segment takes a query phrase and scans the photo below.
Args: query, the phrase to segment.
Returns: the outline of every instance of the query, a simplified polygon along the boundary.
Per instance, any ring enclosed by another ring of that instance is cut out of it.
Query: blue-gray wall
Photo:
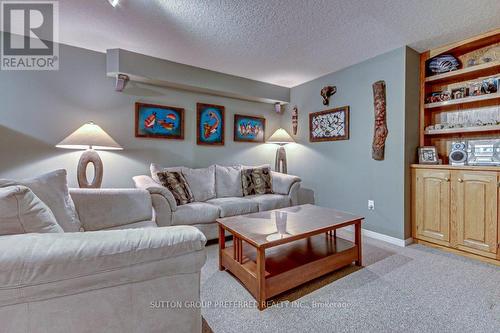
[[[106,55],[84,49],[60,45],[60,71],[28,71],[22,72],[0,71],[0,154],[0,177],[27,177],[60,168],[68,169],[70,186],[76,186],[76,167],[81,151],[58,149],[53,146],[90,119],[99,125],[125,148],[124,152],[99,151],[104,163],[103,187],[133,187],[132,176],[149,172],[149,162],[156,162],[167,166],[182,165],[199,167],[217,163],[273,163],[275,147],[269,144],[233,143],[233,113],[256,115],[266,117],[266,134],[270,135],[279,127],[282,116],[274,113],[274,105],[212,96],[133,83],[122,93],[114,92],[114,79],[106,77]],[[135,101],[142,101],[185,108],[185,141],[134,138]],[[225,147],[212,147],[196,146],[196,102],[224,105],[226,109]]]
[[[405,176],[412,158],[408,156],[408,152],[414,152],[418,131],[411,135],[406,130],[406,121],[418,125],[418,57],[413,50],[403,47],[334,73],[322,77],[291,89],[291,105],[297,105],[299,112],[299,126],[296,139],[299,144],[287,148],[289,160],[289,172],[303,177],[303,186],[314,190],[317,204],[349,211],[366,216],[364,228],[402,239],[409,237],[409,215],[405,214],[405,208],[410,200],[406,192],[409,186]],[[350,107],[350,139],[345,141],[310,143],[309,138],[309,113],[347,105]],[[374,113],[372,84],[380,79],[386,81],[387,105],[387,122],[389,133],[386,143],[385,161],[374,161],[371,156],[371,149],[374,127]],[[336,85],[337,93],[333,96],[329,107],[323,106],[319,92],[325,85]],[[291,134],[291,124],[289,113],[282,122]],[[369,211],[367,204],[369,199],[375,200],[375,211]],[[417,89],[407,97],[406,79],[411,80],[407,89],[414,89],[417,82]],[[412,69],[407,75],[407,67]],[[407,103],[409,116],[406,116]]]
[[[0,155],[0,177],[23,178],[60,168],[68,169],[70,186],[76,186],[76,165],[81,152],[57,149],[53,146],[85,122],[92,120],[101,126],[126,149],[120,152],[100,152],[105,166],[104,187],[133,187],[131,176],[148,173],[149,162],[155,162],[169,166],[180,165],[203,167],[215,163],[226,164],[237,163],[254,164],[273,163],[276,146],[267,144],[236,143],[232,140],[233,113],[264,116],[267,120],[266,136],[281,126],[291,131],[291,118],[288,110],[283,116],[273,112],[273,105],[212,96],[133,83],[122,93],[114,92],[114,80],[106,77],[106,54],[60,45],[60,70],[52,72],[14,72],[0,71]],[[401,48],[291,89],[291,105],[298,105],[300,125],[296,144],[287,146],[290,173],[299,175],[304,181],[304,187],[313,190],[318,204],[354,212],[366,216],[365,228],[402,239],[409,237],[409,192],[408,165],[413,159],[416,144],[418,116],[418,55],[410,49]],[[137,100],[186,108],[186,128],[184,141],[134,138],[134,104]],[[337,85],[337,92],[332,99],[331,107],[349,105],[351,109],[351,140],[338,142],[308,143],[308,113],[325,109],[321,102],[320,89],[327,84]],[[195,112],[197,101],[226,106],[226,146],[213,148],[197,146],[195,135]],[[378,80],[385,80],[387,84],[388,136],[385,161],[378,162],[371,159],[374,112],[373,108],[372,83]],[[367,211],[367,199],[375,199],[376,211]]]

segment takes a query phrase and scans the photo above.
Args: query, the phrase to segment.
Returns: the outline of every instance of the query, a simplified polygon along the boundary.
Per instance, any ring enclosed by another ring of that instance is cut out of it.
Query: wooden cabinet
[[[498,176],[496,172],[464,171],[456,171],[453,176],[452,187],[452,195],[453,217],[455,233],[453,241],[453,246],[459,249],[495,258],[498,249],[497,242],[498,214]]]
[[[442,245],[449,245],[450,239],[450,171],[444,170],[424,170],[416,170],[415,205],[415,224],[417,237],[425,240],[434,241]]]
[[[500,259],[499,244],[500,240],[499,217],[499,190],[500,168],[486,168],[439,166],[424,166],[414,165],[412,169],[413,235],[415,239],[494,259]]]

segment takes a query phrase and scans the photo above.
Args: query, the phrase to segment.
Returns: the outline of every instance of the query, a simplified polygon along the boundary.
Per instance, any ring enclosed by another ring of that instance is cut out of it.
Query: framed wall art
[[[209,104],[197,103],[197,145],[224,145],[225,117],[225,110],[224,106],[221,106]]]
[[[310,141],[313,142],[348,140],[349,138],[349,106],[345,106],[339,108],[311,113],[309,115],[309,121]]]
[[[135,103],[135,137],[153,138],[174,139],[184,139],[184,109],[173,107],[160,105],[140,103]]]
[[[263,143],[265,139],[265,118],[261,117],[250,116],[234,114],[234,142],[256,142]]]
[[[434,146],[424,146],[418,148],[419,164],[438,164],[439,162],[437,150],[438,149]]]

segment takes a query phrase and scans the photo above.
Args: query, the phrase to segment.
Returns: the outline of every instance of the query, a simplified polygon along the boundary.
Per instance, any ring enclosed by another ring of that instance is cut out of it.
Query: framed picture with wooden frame
[[[309,126],[310,142],[336,141],[341,140],[349,140],[349,105],[337,108],[318,112],[309,113]]]
[[[184,140],[184,109],[175,107],[152,104],[141,103],[137,102],[135,105],[135,137],[150,138],[173,139]]]
[[[265,140],[265,125],[266,119],[262,117],[250,116],[235,114],[234,117],[234,135],[233,140],[236,142],[250,142],[263,143]]]
[[[197,103],[197,124],[196,128],[197,136],[197,145],[217,145],[224,146],[225,119],[225,107],[217,105],[209,104]]]
[[[439,159],[437,149],[435,146],[424,146],[418,148],[419,164],[439,164]]]

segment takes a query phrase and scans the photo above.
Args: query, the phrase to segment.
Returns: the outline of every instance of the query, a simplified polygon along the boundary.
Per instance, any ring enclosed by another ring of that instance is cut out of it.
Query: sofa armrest
[[[301,186],[301,182],[296,182],[291,186],[290,191],[288,195],[290,199],[291,205],[294,206],[299,205],[299,191]]]
[[[273,192],[276,193],[286,195],[290,195],[290,191],[295,183],[299,183],[301,180],[299,177],[291,175],[281,173],[273,171],[271,171],[272,182]]]
[[[152,206],[151,197],[148,191],[144,190],[131,188],[132,189],[70,189],[70,193],[84,230],[88,231],[92,231],[111,228],[139,222],[152,220]]]
[[[175,226],[175,227],[68,233],[58,234],[26,234],[0,237],[0,289],[14,289],[73,279],[78,283],[78,279],[122,269],[126,269],[139,264],[151,263],[204,250],[206,238],[198,229],[190,226]],[[14,292],[13,296],[20,297],[21,292]],[[196,268],[201,269],[202,263]],[[175,270],[169,274],[176,274]]]
[[[155,181],[150,177],[145,175],[142,175],[133,177],[133,180],[137,188],[148,190],[151,195],[159,195],[164,197],[169,206],[171,212],[176,211],[177,207],[176,201],[172,193],[165,187]]]

